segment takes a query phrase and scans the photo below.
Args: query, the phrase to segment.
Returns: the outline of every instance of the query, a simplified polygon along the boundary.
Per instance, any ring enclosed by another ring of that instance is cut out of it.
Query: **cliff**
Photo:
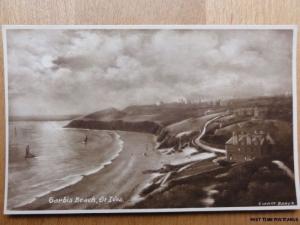
[[[139,132],[150,133],[157,136],[158,148],[170,148],[172,147],[179,150],[185,146],[190,145],[195,137],[199,135],[199,131],[205,122],[216,115],[218,114],[214,113],[209,115],[204,115],[207,108],[204,108],[198,105],[188,104],[167,104],[159,106],[153,105],[131,106],[126,108],[123,110],[118,110],[114,108],[105,109],[73,120],[65,127],[70,128],[96,129],[101,130],[115,130]]]

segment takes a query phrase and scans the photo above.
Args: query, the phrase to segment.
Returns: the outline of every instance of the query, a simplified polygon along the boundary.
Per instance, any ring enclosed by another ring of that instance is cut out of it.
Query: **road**
[[[208,125],[218,119],[222,117],[227,116],[227,114],[224,115],[215,117],[212,119],[206,122],[203,127],[199,136],[193,140],[194,144],[202,149],[210,152],[217,153],[226,154],[226,150],[224,149],[217,148],[209,146],[210,145],[204,144],[201,140],[201,138],[205,135]]]

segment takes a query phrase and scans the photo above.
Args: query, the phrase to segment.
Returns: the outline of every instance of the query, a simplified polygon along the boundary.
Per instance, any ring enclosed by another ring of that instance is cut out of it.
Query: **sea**
[[[90,175],[99,171],[109,164],[116,158],[122,150],[123,143],[118,134],[113,131],[102,131],[82,129],[63,128],[70,121],[14,121],[9,123],[8,178],[7,207],[11,209],[33,202],[37,198],[46,195],[52,191],[56,191],[78,182],[85,176]],[[35,157],[33,158],[25,158],[26,148],[28,144],[30,151]],[[84,142],[86,135],[88,139],[87,143]]]

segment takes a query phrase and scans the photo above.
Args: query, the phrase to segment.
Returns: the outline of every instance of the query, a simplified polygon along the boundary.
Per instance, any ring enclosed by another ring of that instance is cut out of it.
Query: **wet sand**
[[[100,171],[94,174],[86,176],[78,183],[50,193],[37,199],[33,202],[16,209],[19,210],[53,210],[76,209],[102,209],[123,208],[128,204],[133,203],[129,200],[137,194],[146,184],[152,175],[142,171],[159,169],[162,165],[168,161],[168,156],[161,155],[155,148],[155,135],[133,132],[117,131],[123,141],[123,150],[120,154],[111,164],[106,166]]]

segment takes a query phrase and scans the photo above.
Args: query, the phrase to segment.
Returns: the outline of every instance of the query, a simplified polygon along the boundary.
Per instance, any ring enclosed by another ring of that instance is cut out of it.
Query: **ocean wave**
[[[14,208],[18,208],[32,203],[38,199],[50,194],[50,193],[54,192],[59,191],[65,188],[70,187],[77,184],[82,181],[85,177],[90,176],[99,172],[103,169],[109,165],[113,163],[113,161],[117,159],[123,150],[124,141],[123,141],[118,133],[114,132],[109,132],[114,135],[115,138],[118,142],[118,150],[108,161],[101,163],[99,167],[89,170],[84,173],[76,175],[72,175],[59,179],[55,180],[58,181],[63,181],[70,180],[67,182],[62,182],[65,183],[51,190],[46,191],[42,193],[40,193],[32,198],[22,202],[15,206],[12,207]]]

